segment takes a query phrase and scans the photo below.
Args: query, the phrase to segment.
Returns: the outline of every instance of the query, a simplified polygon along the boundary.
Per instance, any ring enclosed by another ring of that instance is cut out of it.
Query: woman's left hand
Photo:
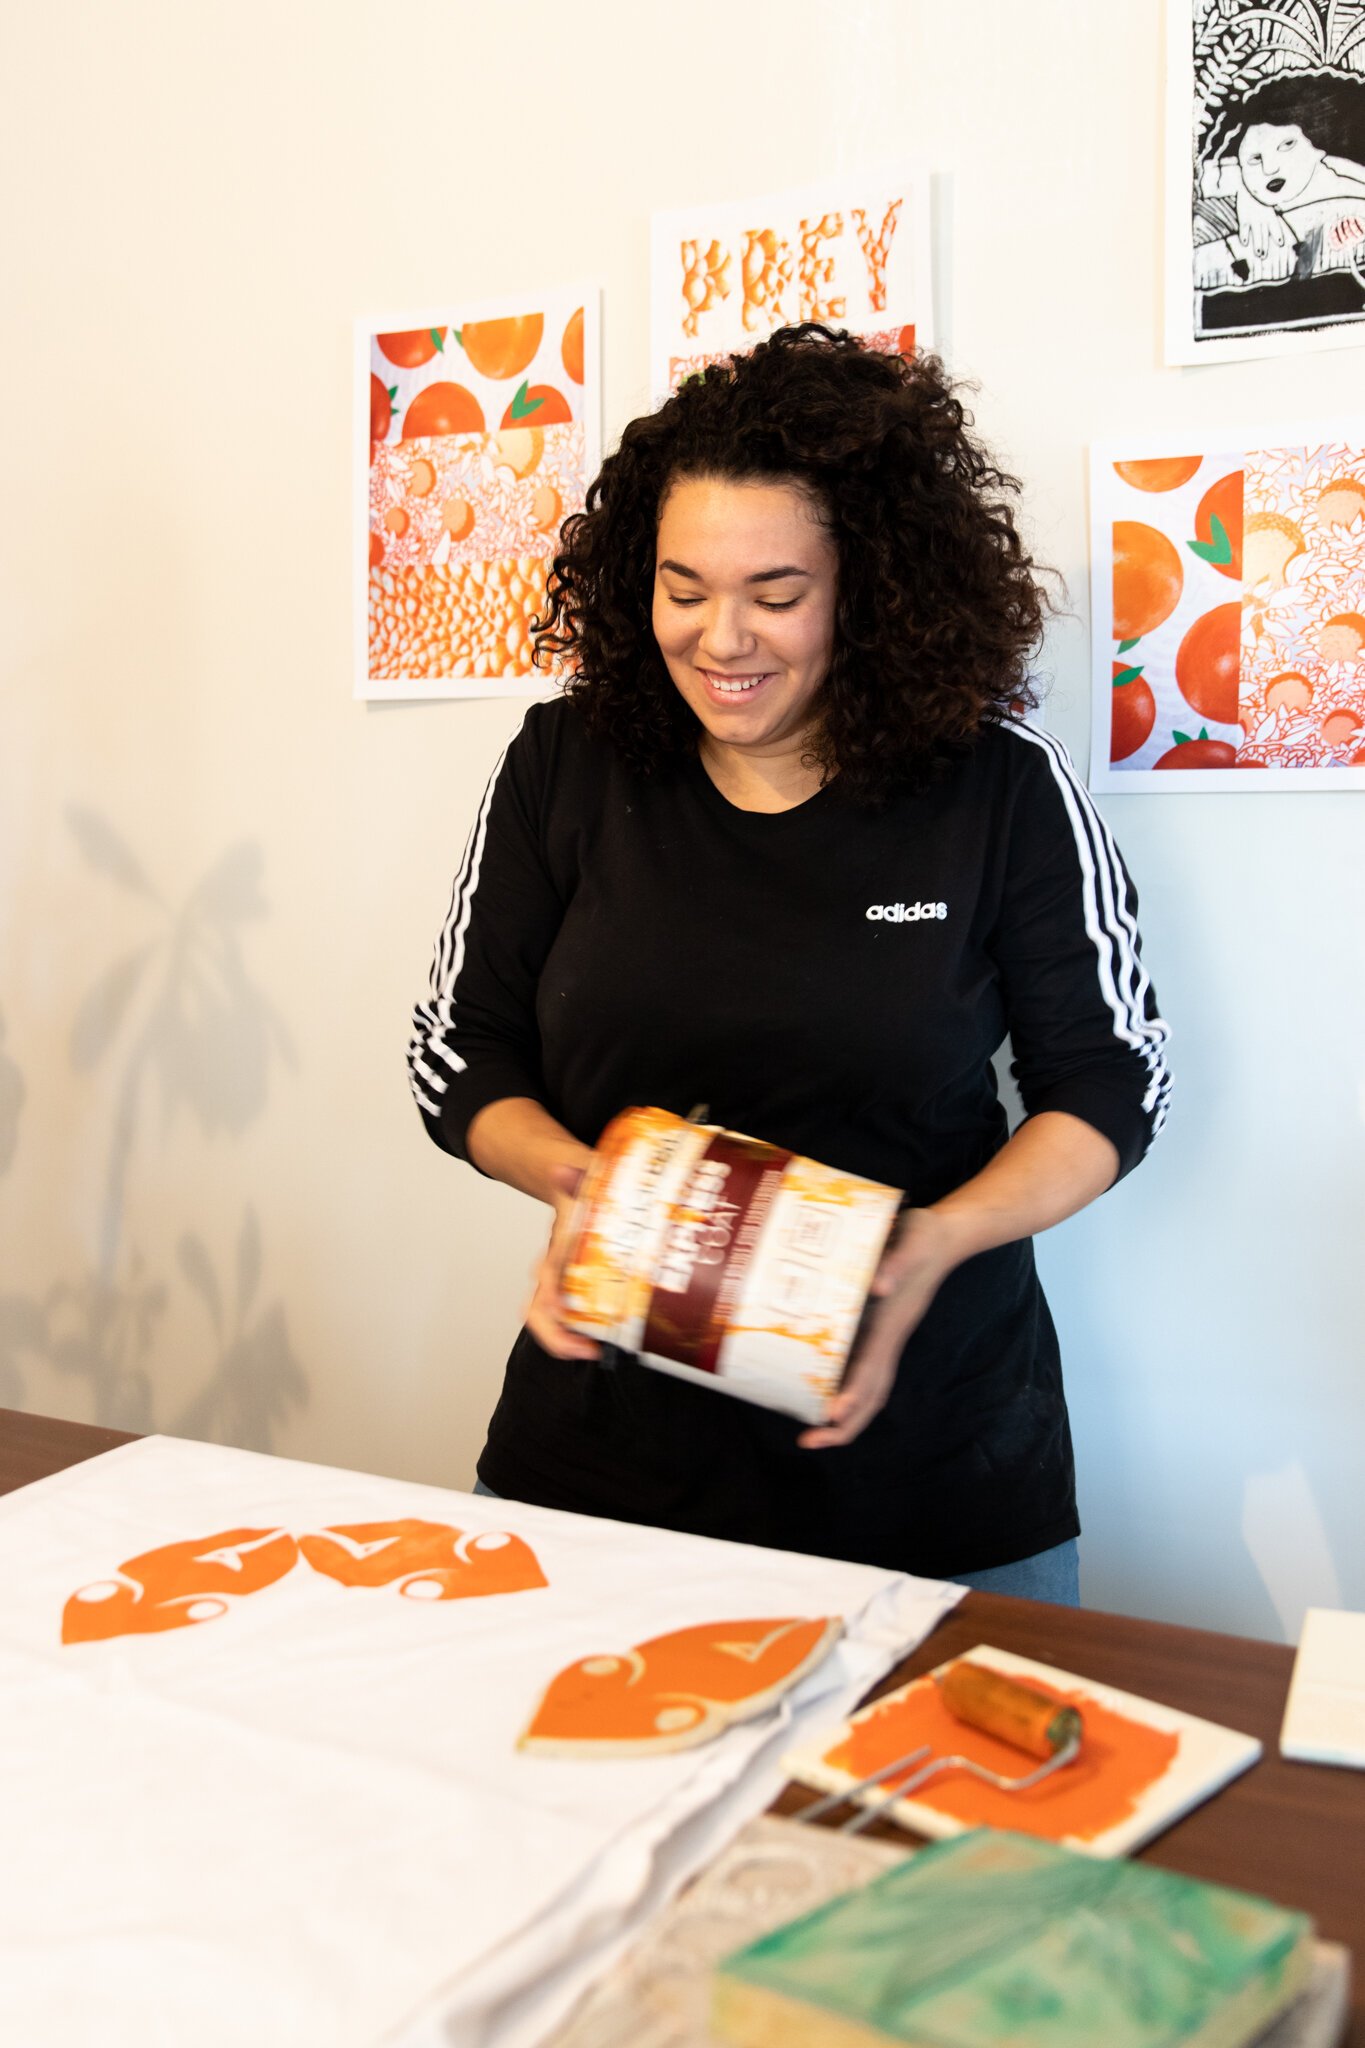
[[[860,1342],[840,1392],[832,1399],[825,1423],[803,1433],[798,1440],[803,1448],[824,1448],[849,1444],[885,1405],[892,1388],[904,1344],[923,1317],[943,1280],[964,1255],[951,1220],[932,1209],[910,1209],[904,1214],[878,1268],[870,1292],[879,1301]]]
[[[1044,1111],[1029,1116],[983,1170],[932,1207],[906,1211],[875,1275],[870,1294],[881,1299],[824,1423],[800,1435],[801,1447],[822,1448],[849,1444],[885,1405],[893,1386],[902,1348],[923,1317],[945,1277],[967,1258],[1047,1229],[1087,1205],[1114,1182],[1121,1162],[1114,1143],[1086,1121],[1066,1111]]]

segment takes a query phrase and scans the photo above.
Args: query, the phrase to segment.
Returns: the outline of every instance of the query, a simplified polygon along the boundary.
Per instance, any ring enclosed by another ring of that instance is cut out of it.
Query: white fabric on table
[[[0,2040],[52,2048],[185,2048],[403,2042],[406,2048],[525,2048],[553,2023],[641,1920],[773,1793],[794,1732],[838,1718],[955,1603],[963,1590],[857,1566],[597,1520],[173,1439],[149,1437],[0,1499],[0,1802],[6,1851],[0,1885]],[[245,1526],[303,1532],[404,1516],[515,1534],[532,1544],[548,1587],[437,1603],[337,1584],[303,1564],[216,1620],[163,1633],[63,1645],[60,1620],[67,1597],[145,1550]],[[784,1710],[672,1755],[581,1760],[520,1753],[514,1744],[553,1675],[578,1658],[712,1619],[829,1613],[845,1616],[846,1639]]]

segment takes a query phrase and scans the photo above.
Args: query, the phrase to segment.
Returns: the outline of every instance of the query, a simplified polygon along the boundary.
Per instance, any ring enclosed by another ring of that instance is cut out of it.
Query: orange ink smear
[[[414,1518],[386,1522],[336,1526],[298,1539],[303,1558],[315,1571],[345,1586],[375,1588],[397,1584],[401,1593],[415,1599],[446,1600],[536,1589],[548,1583],[529,1544],[505,1531],[464,1532],[452,1527]]]
[[[64,1605],[61,1640],[66,1643],[106,1639],[121,1635],[164,1631],[219,1619],[228,1612],[232,1600],[272,1585],[292,1569],[299,1553],[293,1536],[281,1530],[236,1528],[203,1538],[162,1546],[124,1562],[113,1579],[95,1582],[76,1591]]]
[[[1143,1795],[1164,1776],[1176,1755],[1180,1739],[1106,1708],[1082,1691],[1053,1688],[1030,1674],[1029,1687],[1083,1713],[1084,1737],[1079,1758],[1026,1792],[1002,1792],[963,1773],[943,1773],[909,1796],[913,1801],[949,1815],[969,1826],[987,1825],[1057,1840],[1091,1841],[1131,1817]],[[1036,1762],[1012,1746],[958,1720],[944,1706],[937,1682],[928,1677],[916,1681],[901,1695],[874,1705],[822,1761],[861,1780],[893,1759],[928,1744],[934,1756],[963,1755],[1002,1775],[1023,1776]],[[922,1764],[914,1764],[900,1776],[908,1779]]]

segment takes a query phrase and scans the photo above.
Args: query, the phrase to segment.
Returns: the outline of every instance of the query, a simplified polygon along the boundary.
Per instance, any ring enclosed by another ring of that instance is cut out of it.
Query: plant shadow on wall
[[[177,905],[166,902],[116,829],[89,809],[71,808],[67,819],[84,860],[105,881],[144,900],[159,927],[152,938],[110,963],[77,1008],[71,1036],[70,1063],[83,1074],[116,1060],[113,1124],[103,1176],[96,1267],[75,1282],[58,1282],[41,1300],[0,1296],[0,1391],[22,1389],[17,1357],[29,1351],[59,1372],[89,1383],[97,1422],[138,1432],[157,1428],[269,1450],[276,1425],[308,1398],[308,1383],[292,1350],[282,1304],[261,1302],[263,1255],[257,1212],[247,1203],[238,1233],[230,1285],[224,1283],[204,1239],[190,1230],[178,1239],[178,1269],[204,1313],[210,1360],[205,1384],[177,1416],[157,1418],[151,1368],[157,1330],[169,1302],[169,1289],[127,1245],[128,1186],[159,1110],[161,1130],[187,1115],[206,1139],[240,1136],[265,1110],[274,1060],[293,1069],[296,1055],[282,1022],[247,972],[242,927],[266,914],[259,847],[246,841],[229,849]],[[4,1152],[4,1069],[0,1066],[0,1171]]]

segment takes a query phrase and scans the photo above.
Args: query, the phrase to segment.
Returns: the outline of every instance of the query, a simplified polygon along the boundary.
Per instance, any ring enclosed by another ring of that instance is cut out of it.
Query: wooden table
[[[1264,1745],[1263,1761],[1140,1853],[1142,1859],[1207,1880],[1247,1889],[1313,1915],[1321,1938],[1344,1943],[1353,1955],[1351,2048],[1365,2048],[1365,1773],[1283,1761],[1278,1754],[1278,1735],[1294,1653],[1284,1646],[1100,1613],[972,1592],[876,1690],[886,1691],[983,1642],[1121,1687],[1253,1735]],[[126,1433],[0,1410],[0,1492],[8,1491],[133,1439]],[[778,1801],[778,1811],[796,1812],[816,1795],[790,1785]]]

